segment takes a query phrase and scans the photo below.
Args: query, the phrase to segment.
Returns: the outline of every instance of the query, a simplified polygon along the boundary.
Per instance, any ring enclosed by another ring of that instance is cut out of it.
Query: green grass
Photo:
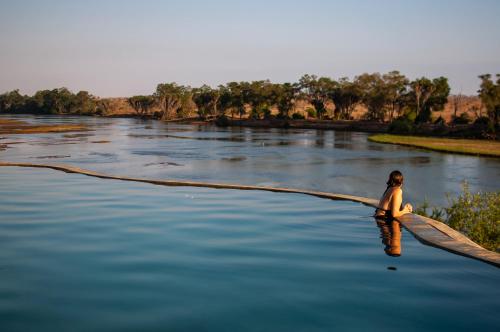
[[[487,156],[500,157],[500,142],[496,141],[465,139],[458,139],[411,136],[407,136],[384,134],[377,134],[369,137],[369,141],[380,143],[396,144],[400,145],[417,147],[437,151],[463,154]]]

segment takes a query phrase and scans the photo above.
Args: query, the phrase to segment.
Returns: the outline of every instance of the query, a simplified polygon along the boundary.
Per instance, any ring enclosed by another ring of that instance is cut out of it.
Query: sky
[[[351,78],[365,72],[385,72],[399,70],[410,78],[444,76],[449,78],[453,93],[476,94],[479,85],[478,74],[500,73],[500,0],[353,0],[349,1],[307,0],[300,1],[288,0],[214,0],[210,1],[170,0],[0,0],[0,93],[15,89],[27,94],[43,89],[66,87],[73,91],[86,90],[101,97],[113,97],[152,93],[158,83],[169,82],[197,86],[205,83],[214,86],[231,81],[246,81],[268,79],[274,82],[295,82],[305,73],[338,78],[346,76]]]

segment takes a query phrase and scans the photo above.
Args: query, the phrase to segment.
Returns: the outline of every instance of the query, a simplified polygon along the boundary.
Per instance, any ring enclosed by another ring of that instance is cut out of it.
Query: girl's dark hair
[[[397,170],[395,170],[391,172],[389,176],[389,180],[387,182],[387,186],[389,187],[400,186],[403,182],[403,176],[401,172]]]

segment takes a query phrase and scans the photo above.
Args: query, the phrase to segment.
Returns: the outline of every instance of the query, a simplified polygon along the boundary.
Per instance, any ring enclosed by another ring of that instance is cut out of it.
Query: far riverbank
[[[470,155],[494,157],[500,158],[500,142],[489,140],[457,139],[430,137],[408,136],[384,134],[379,134],[368,137],[368,140],[373,142],[380,143],[395,144],[399,145],[416,147],[435,151],[453,153]]]

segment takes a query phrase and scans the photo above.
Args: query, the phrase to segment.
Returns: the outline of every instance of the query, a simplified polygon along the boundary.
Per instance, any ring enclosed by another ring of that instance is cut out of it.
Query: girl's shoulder
[[[402,195],[402,189],[399,187],[394,187],[392,190],[392,194],[395,195]]]
[[[395,195],[393,194],[399,195],[397,194],[402,194],[402,189],[399,187],[393,187],[388,190],[388,193],[390,193],[390,195]]]

